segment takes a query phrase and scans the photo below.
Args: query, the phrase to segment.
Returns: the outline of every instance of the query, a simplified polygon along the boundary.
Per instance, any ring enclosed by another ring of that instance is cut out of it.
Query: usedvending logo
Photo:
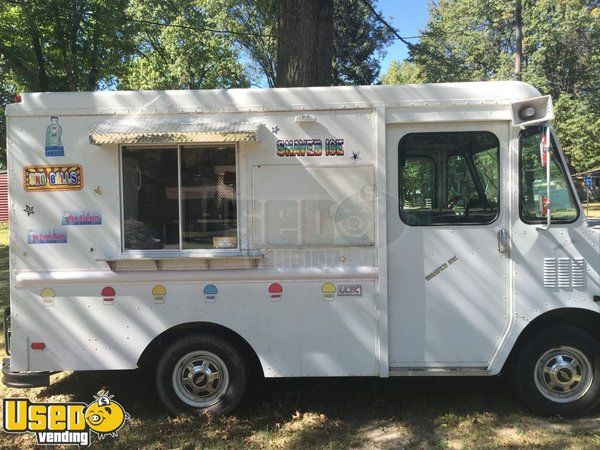
[[[83,188],[83,170],[81,165],[77,164],[64,164],[66,165],[44,166],[25,166],[23,170],[23,183],[24,189],[28,192],[53,191],[80,190]]]
[[[35,403],[23,398],[8,398],[3,400],[3,426],[6,433],[20,434],[30,432],[36,435],[37,445],[69,445],[90,446],[93,434],[102,441],[107,435],[117,438],[118,432],[131,417],[119,403],[113,400],[113,395],[104,395],[94,396],[94,401],[88,404],[78,402],[56,403]]]

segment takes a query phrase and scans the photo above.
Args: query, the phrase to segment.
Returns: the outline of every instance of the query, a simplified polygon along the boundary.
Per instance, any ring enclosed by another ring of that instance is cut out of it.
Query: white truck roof
[[[111,114],[128,113],[149,114],[158,113],[276,111],[305,109],[309,110],[368,107],[384,104],[388,106],[422,106],[434,102],[441,106],[456,104],[504,104],[539,96],[539,91],[527,83],[512,81],[495,81],[491,82],[472,82],[429,84],[292,88],[150,91],[110,91],[43,93],[23,93],[21,103],[6,105],[6,116],[29,116],[54,114]]]

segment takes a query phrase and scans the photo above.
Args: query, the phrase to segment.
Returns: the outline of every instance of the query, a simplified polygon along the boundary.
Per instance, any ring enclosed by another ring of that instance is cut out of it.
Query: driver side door
[[[473,368],[485,370],[493,356],[508,321],[507,279],[508,255],[499,251],[497,233],[508,226],[507,187],[508,142],[509,124],[415,125],[413,126],[390,125],[387,136],[388,210],[388,242],[390,369],[431,368]]]

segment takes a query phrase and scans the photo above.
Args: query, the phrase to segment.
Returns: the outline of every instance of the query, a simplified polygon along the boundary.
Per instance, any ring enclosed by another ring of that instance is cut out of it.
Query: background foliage
[[[245,87],[261,84],[274,85],[277,71],[277,1],[270,0],[3,0],[0,5],[0,165],[5,161],[4,106],[14,93],[29,91],[69,91],[107,89],[187,89]],[[522,79],[554,97],[557,117],[556,127],[574,172],[600,167],[600,153],[597,149],[600,133],[600,0],[523,0],[524,65]],[[430,2],[430,17],[421,39],[411,47],[409,60],[393,63],[381,80],[385,83],[408,83],[513,79],[515,43],[514,1],[498,2],[491,0],[439,0]],[[334,55],[332,69],[334,84],[371,84],[377,82],[381,59],[393,36],[361,0],[334,0]]]
[[[600,2],[596,0],[523,0],[524,65],[522,79],[536,87],[544,94],[552,94],[555,103],[557,132],[575,172],[600,167],[600,153],[597,146],[600,140]],[[514,57],[516,46],[514,12],[514,2],[497,2],[490,0],[441,0],[430,5],[429,21],[420,42],[411,49],[409,61],[393,63],[381,81],[386,84],[456,81],[514,79]]]

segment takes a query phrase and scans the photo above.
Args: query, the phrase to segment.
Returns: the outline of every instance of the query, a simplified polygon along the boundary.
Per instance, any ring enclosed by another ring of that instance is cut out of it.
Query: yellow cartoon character
[[[117,435],[117,431],[122,427],[129,416],[120,404],[113,400],[113,396],[105,395],[93,396],[97,400],[87,405],[85,413],[85,419],[90,429],[96,433],[102,440],[108,433],[115,438]]]

